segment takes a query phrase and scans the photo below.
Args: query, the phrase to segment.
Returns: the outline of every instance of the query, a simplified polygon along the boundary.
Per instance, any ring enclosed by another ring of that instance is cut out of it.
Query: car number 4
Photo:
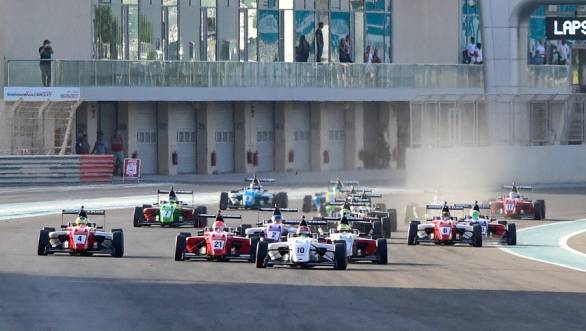
[[[76,237],[75,235],[75,240],[76,244],[85,244],[86,240],[86,236],[84,235],[77,235]]]

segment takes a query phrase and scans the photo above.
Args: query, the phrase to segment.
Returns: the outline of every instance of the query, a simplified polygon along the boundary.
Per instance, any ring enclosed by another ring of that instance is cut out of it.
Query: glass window
[[[353,62],[353,43],[350,32],[350,12],[332,12],[330,18],[330,38],[331,58],[332,62]]]
[[[239,13],[237,7],[233,4],[238,2],[233,0],[233,3],[226,1],[218,1],[218,8],[216,12],[218,22],[220,22],[220,24],[216,26],[218,38],[218,60],[223,61],[238,61],[239,57],[238,51],[239,21]]]
[[[161,39],[162,30],[161,7],[161,1],[144,0],[140,0],[139,32],[140,48],[140,58],[143,60],[163,60],[163,47]]]
[[[296,51],[296,61],[301,62],[315,62],[315,24],[315,15],[313,11],[299,10],[294,12],[295,20],[295,29]],[[300,42],[302,35],[309,46],[308,50],[300,48]]]
[[[272,62],[279,61],[279,10],[258,10],[259,48],[259,60],[262,62]]]
[[[167,60],[179,60],[179,37],[178,14],[178,10],[177,6],[163,6],[163,42],[165,58]],[[166,2],[172,2],[171,0]]]
[[[123,59],[122,36],[122,23],[121,19],[122,13],[122,9],[120,5],[114,4],[98,4],[94,6],[94,47],[95,57],[99,59]]]
[[[199,8],[196,0],[190,1],[181,1],[179,6],[181,6],[179,11],[180,17],[179,21],[180,41],[179,58],[184,61],[194,61],[199,60],[200,56],[199,49],[200,21],[200,15]]]
[[[477,2],[462,0],[461,29],[460,43],[461,55],[461,63],[470,63],[472,60],[468,54],[470,50],[475,48],[477,43],[482,43],[480,11],[480,6]]]
[[[201,33],[202,37],[201,42],[201,59],[207,59],[207,61],[216,61],[216,8],[201,7]]]
[[[366,29],[365,43],[367,48],[369,45],[373,53],[373,62],[377,61],[377,57],[381,62],[388,58],[387,55],[390,51],[390,38],[386,38],[390,32],[385,29],[387,27],[386,18],[388,14],[382,13],[368,12],[365,14],[366,18]],[[386,43],[387,39],[389,40],[389,44]]]

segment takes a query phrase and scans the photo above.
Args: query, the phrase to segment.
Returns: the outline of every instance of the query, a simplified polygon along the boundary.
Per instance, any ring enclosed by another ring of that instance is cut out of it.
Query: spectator
[[[315,34],[316,46],[317,47],[316,62],[321,62],[323,53],[324,43],[323,34],[322,30],[324,26],[324,22],[319,22],[318,27]]]
[[[100,131],[97,134],[97,139],[92,151],[91,154],[103,155],[107,154],[107,147],[104,142],[103,139],[103,133],[104,132]]]
[[[347,55],[347,62],[351,63],[353,62],[352,53],[353,55],[352,46],[352,41],[350,35],[348,34],[345,39],[346,39]]]
[[[474,63],[473,60],[476,50],[476,45],[474,36],[470,38],[470,43],[467,45],[466,50],[466,54],[465,63],[468,64],[472,64]]]
[[[559,64],[563,65],[567,65],[570,58],[570,48],[566,41],[567,40],[562,40],[559,49],[559,56],[560,62]]]
[[[364,63],[368,63],[369,64],[373,62],[373,54],[370,45],[367,45],[364,55]]]
[[[542,41],[538,41],[538,43],[535,49],[534,56],[534,64],[545,64],[545,48]]]
[[[339,62],[343,63],[348,62],[347,59],[347,49],[346,40],[343,38],[341,38],[339,44],[338,48]]]
[[[309,44],[306,40],[305,36],[303,34],[299,39],[299,43],[297,47],[296,48],[296,62],[306,62],[308,61],[309,53]]]
[[[477,43],[476,45],[476,49],[474,59],[474,63],[477,64],[483,64],[483,54],[482,45],[481,43]]]
[[[112,152],[114,156],[114,174],[121,176],[122,174],[122,170],[124,159],[124,142],[122,136],[118,130],[116,130],[114,135],[111,140],[111,144]]]
[[[43,44],[38,50],[40,58],[40,66],[42,83],[45,88],[51,86],[51,59],[53,52],[50,41],[48,40],[44,40]]]
[[[82,154],[83,150],[83,137],[84,135],[82,131],[78,131],[76,138],[75,151],[76,154]]]
[[[378,54],[378,49],[376,48],[375,47],[374,52],[372,58],[372,63],[382,63],[381,59]]]
[[[87,134],[84,134],[82,137],[82,144],[81,153],[79,154],[85,154],[83,155],[89,154],[90,150],[90,147]]]

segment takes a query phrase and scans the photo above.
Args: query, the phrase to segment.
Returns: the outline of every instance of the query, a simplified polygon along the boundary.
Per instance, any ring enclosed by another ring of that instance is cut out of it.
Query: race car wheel
[[[49,232],[54,232],[55,230],[55,228],[53,227],[44,227],[43,230],[47,230]]]
[[[152,208],[152,205],[148,204],[143,204],[142,208],[144,209],[148,208]]]
[[[303,199],[302,210],[304,213],[308,213],[311,212],[312,206],[312,196],[308,195],[305,195]]]
[[[419,222],[411,221],[410,225],[409,223],[408,240],[408,245],[416,245],[417,242],[416,241],[418,229]]]
[[[375,239],[382,238],[383,236],[382,222],[379,220],[377,220],[372,222],[372,238]]]
[[[264,241],[262,241],[258,243],[255,262],[256,264],[256,268],[266,268],[267,264],[266,261],[268,254],[268,242]]]
[[[186,237],[190,237],[192,236],[190,232],[181,232],[177,235],[180,235]]]
[[[287,208],[288,206],[288,196],[286,192],[280,192],[276,194],[273,199],[273,202],[277,207],[282,208]]]
[[[541,220],[545,218],[544,215],[545,208],[544,205],[544,200],[537,200],[533,202],[534,216],[534,220]]]
[[[345,243],[335,243],[334,246],[334,269],[337,270],[345,270],[347,267],[347,263],[348,263],[346,255],[346,247]]]
[[[226,192],[221,192],[219,206],[220,210],[225,210],[228,208],[229,200],[228,193]]]
[[[250,257],[249,261],[253,263],[254,263],[256,259],[256,255],[260,238],[261,237],[251,237],[250,240],[250,250],[249,255],[250,253]]]
[[[384,203],[379,203],[375,204],[375,209],[378,210],[382,211],[386,211],[386,204]]]
[[[49,231],[45,229],[41,229],[40,232],[38,244],[38,255],[40,256],[44,256],[48,255],[47,249],[50,243],[49,242]]]
[[[248,229],[252,227],[252,225],[250,224],[240,224],[242,225],[237,228],[237,232],[239,235],[244,237],[246,234],[246,229]]]
[[[472,246],[475,247],[482,247],[482,230],[480,225],[479,224],[475,224],[473,225],[472,238]]]
[[[387,217],[383,218],[382,219],[382,223],[383,237],[386,239],[390,239],[391,237],[391,220]]]
[[[112,249],[111,256],[116,257],[122,257],[124,253],[124,246],[123,231],[120,229],[112,230],[112,231],[113,236],[112,241]]]
[[[500,225],[504,225],[506,226],[508,222],[505,220],[499,220],[498,223]]]
[[[133,219],[133,226],[136,227],[141,227],[144,215],[143,212],[143,208],[139,207],[135,207]]]
[[[377,259],[376,263],[379,264],[388,264],[388,256],[387,243],[386,239],[377,239],[376,248],[376,253]]]
[[[389,217],[391,228],[391,232],[397,232],[397,213],[396,209],[387,209],[388,215],[389,213]]]
[[[539,200],[535,201],[538,202],[540,206],[540,220],[546,219],[546,210],[545,201],[543,200]]]
[[[507,233],[506,235],[507,245],[516,245],[517,240],[516,233],[517,235],[516,228],[516,224],[512,223],[507,225]]]
[[[175,250],[175,261],[184,261],[184,253],[186,246],[186,236],[182,234],[180,234],[176,236]]]

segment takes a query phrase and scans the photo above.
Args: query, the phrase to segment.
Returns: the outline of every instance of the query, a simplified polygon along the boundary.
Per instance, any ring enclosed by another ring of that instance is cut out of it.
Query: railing
[[[563,65],[527,65],[528,75],[528,85],[530,88],[551,89],[560,89],[569,87],[569,66]]]
[[[89,60],[85,61],[53,60],[52,65],[52,86],[83,87],[179,87],[206,88],[399,88],[450,89],[469,88],[480,89],[484,87],[483,67],[474,65],[383,64],[299,63],[209,62],[182,62]],[[41,86],[41,74],[38,60],[7,60],[7,86]]]

